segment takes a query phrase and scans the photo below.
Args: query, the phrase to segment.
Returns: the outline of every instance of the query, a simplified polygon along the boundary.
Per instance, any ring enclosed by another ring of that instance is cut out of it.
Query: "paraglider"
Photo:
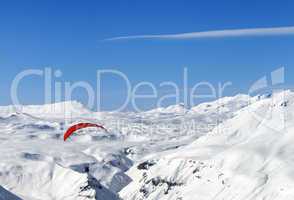
[[[65,132],[64,137],[64,141],[66,141],[75,131],[86,128],[90,127],[94,127],[102,129],[107,132],[108,132],[107,129],[106,129],[101,125],[96,124],[92,123],[79,123],[77,124],[72,126],[68,128],[69,129]]]

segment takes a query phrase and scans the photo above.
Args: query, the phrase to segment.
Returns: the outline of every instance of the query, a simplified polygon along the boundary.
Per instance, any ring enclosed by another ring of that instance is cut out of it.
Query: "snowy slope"
[[[78,102],[63,102],[50,105],[34,106],[0,107],[0,197],[11,195],[17,199],[33,200],[94,199],[108,200],[127,199],[195,199],[267,199],[272,199],[276,196],[285,199],[292,197],[287,188],[291,187],[291,148],[292,117],[294,94],[288,91],[287,94],[277,94],[273,96],[251,97],[244,95],[223,98],[213,102],[204,103],[192,108],[188,109],[181,104],[139,113],[91,112]],[[90,128],[79,132],[68,141],[63,142],[63,132],[72,124],[85,121],[103,124],[110,132]]]
[[[140,169],[135,165],[127,173],[134,181],[123,189],[120,194],[123,199],[178,199],[192,200],[197,199],[201,200],[246,199],[270,200],[277,199],[289,200],[294,198],[293,160],[294,150],[292,143],[294,142],[294,120],[293,116],[294,106],[294,93],[288,92],[275,94],[272,98],[261,99],[257,102],[254,97],[252,103],[247,107],[236,112],[234,117],[220,124],[209,133],[183,148],[179,150],[150,155],[148,159],[153,161],[153,165],[145,169]],[[261,116],[264,120],[260,121]]]

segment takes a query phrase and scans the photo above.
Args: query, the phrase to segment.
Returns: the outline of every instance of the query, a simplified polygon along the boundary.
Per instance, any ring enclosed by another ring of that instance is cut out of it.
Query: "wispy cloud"
[[[257,36],[269,36],[290,35],[294,35],[294,26],[289,26],[287,27],[279,27],[263,28],[259,28],[237,29],[216,30],[197,32],[184,33],[174,34],[142,35],[123,36],[110,38],[103,40],[106,41],[126,40],[141,39],[158,39],[179,40],[207,38],[213,38],[232,37],[236,37]]]

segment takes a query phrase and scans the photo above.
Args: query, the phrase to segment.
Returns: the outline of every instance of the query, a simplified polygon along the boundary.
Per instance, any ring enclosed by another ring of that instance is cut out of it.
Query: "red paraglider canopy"
[[[75,131],[85,128],[91,127],[95,127],[100,128],[106,131],[107,133],[107,130],[101,125],[90,123],[79,123],[77,124],[72,126],[68,129],[64,135],[64,141],[66,141]]]

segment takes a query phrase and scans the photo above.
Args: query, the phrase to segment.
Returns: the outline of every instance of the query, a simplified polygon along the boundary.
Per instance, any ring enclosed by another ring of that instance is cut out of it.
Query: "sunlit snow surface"
[[[202,104],[188,109],[181,104],[140,113],[92,112],[76,102],[67,102],[41,106],[0,107],[0,199],[51,200],[92,199],[111,200],[122,199],[135,200],[146,199],[205,200],[256,199],[261,200],[294,199],[294,155],[294,94],[288,91],[283,93],[254,97],[243,95],[223,98],[217,101]],[[92,122],[104,125],[109,132],[93,128],[86,129],[77,133],[67,141],[63,142],[63,133],[69,126],[79,122]]]

